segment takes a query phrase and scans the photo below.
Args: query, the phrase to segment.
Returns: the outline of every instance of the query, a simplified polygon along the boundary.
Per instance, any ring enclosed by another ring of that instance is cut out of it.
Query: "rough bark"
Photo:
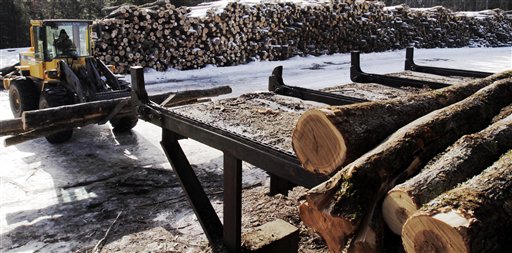
[[[95,124],[101,121],[105,117],[102,115],[96,115],[96,117],[90,117],[76,118],[72,121],[52,122],[49,126],[32,129],[26,131],[20,132],[15,135],[8,137],[4,139],[4,146],[7,147],[12,145],[16,145],[24,142],[57,133],[63,131],[78,127],[80,127],[91,124]],[[133,115],[133,113],[129,112],[127,113],[120,113],[115,116],[119,117],[127,117]]]
[[[292,134],[292,142],[295,153],[305,169],[317,173],[328,175],[332,174],[376,146],[392,133],[408,123],[430,112],[457,102],[469,96],[480,89],[495,81],[512,76],[512,69],[486,78],[470,82],[466,84],[454,86],[408,97],[383,101],[378,101],[342,106],[333,106],[320,109],[312,109],[303,114],[299,120]]]
[[[430,162],[423,168],[419,174],[403,183],[396,186],[389,191],[383,203],[383,208],[384,217],[386,222],[393,232],[401,234],[402,227],[406,220],[423,205],[444,192],[453,188],[458,184],[463,182],[476,175],[486,168],[499,158],[503,153],[512,148],[512,114],[508,117],[475,134],[467,135],[461,138],[444,153]]]
[[[131,102],[131,98],[121,98],[117,99],[98,101],[50,108],[24,112],[21,119],[0,121],[2,128],[0,135],[14,135],[5,139],[4,144],[6,146],[18,144],[25,141],[34,139],[64,130],[96,123],[101,124],[105,123],[113,117],[120,117],[133,115],[136,113]],[[228,85],[216,88],[200,90],[192,90],[159,94],[150,96],[151,100],[156,103],[161,103],[169,99],[168,105],[180,105],[200,101],[199,98],[215,96],[230,93],[231,89]]]
[[[66,121],[70,124],[74,124],[74,122],[79,122],[90,119],[96,119],[100,120],[106,117],[118,106],[122,104],[119,113],[127,113],[134,110],[133,106],[131,102],[131,98],[120,98],[116,99],[99,101],[71,105],[24,112],[22,116],[24,130],[29,130],[48,126],[54,124],[59,124]],[[170,104],[186,102],[192,100],[204,97],[210,97],[230,93],[231,89],[228,85],[216,88],[200,90],[191,90],[167,93],[150,96],[150,99],[156,103],[162,103],[169,98],[177,98],[171,100]]]
[[[499,114],[494,117],[492,121],[492,123],[498,122],[499,121],[509,116],[510,115],[512,115],[512,104],[509,105],[503,108],[502,109]]]
[[[20,118],[16,118],[14,119],[4,120],[0,121],[0,136],[9,135],[15,134],[19,132],[19,130],[23,128],[23,123],[21,119]]]
[[[493,117],[504,106],[512,102],[512,77],[496,82],[459,102],[426,115],[401,128],[380,145],[345,167],[337,173],[329,180],[309,191],[306,198],[310,213],[301,213],[301,217],[306,225],[318,231],[324,228],[317,226],[317,220],[315,216],[325,218],[324,224],[336,220],[342,220],[346,225],[340,229],[341,233],[329,237],[342,239],[334,240],[335,245],[329,245],[329,248],[336,249],[343,247],[347,239],[345,235],[354,234],[356,228],[365,223],[372,217],[364,214],[374,211],[377,201],[383,197],[395,184],[397,180],[412,175],[423,165],[438,153],[446,148],[462,136],[466,134],[478,131],[487,126]],[[323,231],[321,236],[335,231]]]
[[[224,94],[232,93],[232,89],[228,86],[222,86],[216,88],[201,90],[193,90],[183,91],[173,94],[169,96],[160,104],[165,107],[174,106],[172,105],[182,104],[186,102],[196,100],[200,98],[218,96]]]
[[[71,125],[77,122],[87,121],[89,119],[95,119],[100,120],[109,115],[120,103],[122,107],[119,113],[125,113],[131,111],[135,114],[134,108],[130,102],[130,98],[121,98],[119,99],[106,100],[70,105],[62,106],[24,112],[22,116],[24,130],[28,130],[46,127],[63,122],[66,122]]]
[[[497,252],[512,252],[512,243],[510,239],[512,232],[512,149],[495,163],[480,174],[467,181],[458,187],[439,196],[424,206],[405,223],[402,236],[404,247],[409,252],[484,252],[488,253]]]

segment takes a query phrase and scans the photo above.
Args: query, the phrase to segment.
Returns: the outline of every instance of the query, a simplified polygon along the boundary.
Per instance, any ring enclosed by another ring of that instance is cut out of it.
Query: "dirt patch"
[[[325,106],[323,104],[305,101],[290,97],[282,96],[267,92],[260,93],[251,93],[242,95],[236,98],[225,99],[211,102],[169,109],[172,111],[223,130],[240,135],[246,138],[271,146],[276,149],[292,154],[291,137],[292,131],[301,115],[307,110],[314,107]]]

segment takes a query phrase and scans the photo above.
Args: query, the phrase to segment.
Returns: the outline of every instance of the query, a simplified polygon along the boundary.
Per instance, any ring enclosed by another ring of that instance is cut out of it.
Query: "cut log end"
[[[344,163],[346,156],[346,147],[344,138],[323,112],[316,110],[309,110],[300,117],[292,135],[292,142],[295,153],[305,169],[312,172],[327,175],[331,174],[340,166]]]
[[[418,209],[418,207],[414,201],[409,195],[406,191],[395,190],[388,192],[388,193],[383,202],[382,209],[383,216],[386,223],[391,230],[396,234],[401,235],[403,226],[407,219],[415,213]]]
[[[310,206],[307,202],[304,203],[299,206],[299,214],[301,219],[304,223],[307,226],[314,229],[325,241],[331,253],[332,252],[341,252],[344,248],[347,241],[354,232],[355,228],[351,223],[341,218],[332,216],[327,213]]]
[[[407,252],[424,253],[442,253],[469,252],[463,238],[456,228],[470,223],[467,219],[452,211],[447,213],[442,213],[432,216],[421,214],[416,215],[410,218],[405,224],[403,230],[403,243],[404,247]]]

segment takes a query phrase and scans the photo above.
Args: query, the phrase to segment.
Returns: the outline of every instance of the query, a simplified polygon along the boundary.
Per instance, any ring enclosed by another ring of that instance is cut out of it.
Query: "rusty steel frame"
[[[465,77],[484,78],[489,76],[494,73],[477,71],[459,69],[443,68],[419,65],[415,64],[414,59],[414,48],[410,47],[406,49],[406,54],[405,65],[404,69],[407,70],[418,72],[434,74],[444,76],[458,76]]]
[[[413,87],[422,88],[427,87],[435,89],[443,88],[449,86],[449,84],[436,82],[426,81],[421,80],[398,77],[391,76],[378,74],[367,73],[361,70],[360,59],[360,51],[351,52],[351,60],[350,77],[353,82],[364,83],[375,83],[391,87],[398,88],[406,86]]]
[[[172,112],[151,101],[148,96],[145,88],[143,72],[141,67],[131,67],[132,81],[132,102],[136,109],[140,118],[162,128],[162,138],[161,145],[186,194],[189,201],[210,243],[215,244],[222,243],[230,252],[240,252],[241,244],[242,164],[242,160],[254,165],[269,173],[271,180],[271,194],[281,193],[286,194],[291,187],[298,185],[311,188],[325,181],[328,177],[314,174],[303,169],[298,160],[293,156],[235,134],[195,121]],[[183,138],[190,138],[217,149],[223,151],[224,161],[224,197],[223,206],[224,216],[222,225],[219,219],[180,145],[178,140]]]
[[[293,86],[286,85],[283,80],[282,74],[283,72],[283,66],[277,66],[273,71],[271,76],[269,78],[268,90],[277,94],[287,96],[299,98],[303,100],[308,100],[327,104],[332,105],[343,105],[364,102],[368,101],[368,100],[337,94],[326,92],[305,88]]]

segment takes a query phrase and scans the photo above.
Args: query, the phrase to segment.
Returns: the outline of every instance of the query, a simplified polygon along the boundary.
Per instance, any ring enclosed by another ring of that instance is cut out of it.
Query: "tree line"
[[[0,48],[25,47],[30,45],[29,36],[30,19],[87,19],[91,20],[103,17],[108,14],[103,9],[104,7],[117,6],[124,4],[132,4],[139,5],[156,1],[154,0],[0,0]],[[383,0],[388,5],[396,5],[404,3],[412,7],[428,7],[441,5],[456,11],[470,11],[499,8],[506,10],[512,9],[512,0]],[[207,0],[170,0],[174,5],[179,6],[185,5],[190,6],[203,2],[207,2]]]

